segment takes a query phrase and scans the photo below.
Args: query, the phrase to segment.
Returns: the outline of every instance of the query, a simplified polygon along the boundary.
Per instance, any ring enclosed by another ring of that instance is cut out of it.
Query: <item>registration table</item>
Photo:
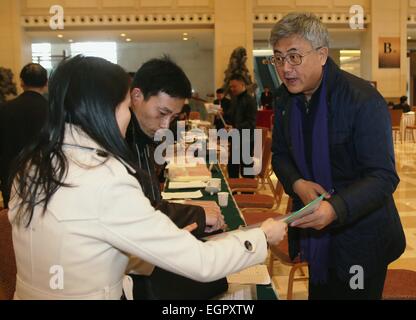
[[[221,209],[223,216],[224,214],[225,221],[228,226],[229,230],[234,230],[239,228],[239,226],[245,225],[244,219],[232,196],[230,190],[220,166],[214,165],[212,171],[212,178],[221,178],[221,192],[228,192],[229,194],[228,206]],[[277,299],[276,293],[272,285],[257,285],[256,288],[257,300],[273,300]],[[204,197],[195,200],[212,201],[216,201],[218,204],[218,199],[217,194],[211,195],[202,189],[201,191]],[[173,190],[169,189],[169,182],[167,182],[165,190],[167,192],[179,192],[194,191],[199,189],[191,189],[183,190],[177,189]]]

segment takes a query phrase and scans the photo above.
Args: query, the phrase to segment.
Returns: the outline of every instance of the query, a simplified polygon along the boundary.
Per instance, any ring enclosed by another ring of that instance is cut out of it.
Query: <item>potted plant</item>
[[[6,101],[6,97],[9,95],[17,95],[17,90],[16,85],[13,81],[13,74],[11,70],[6,68],[0,67],[0,103],[2,103]]]

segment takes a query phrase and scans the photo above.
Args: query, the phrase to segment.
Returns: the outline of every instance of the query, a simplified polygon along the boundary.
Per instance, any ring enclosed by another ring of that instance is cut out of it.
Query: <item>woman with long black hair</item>
[[[150,203],[143,194],[139,183],[129,172],[135,171],[135,165],[131,160],[129,150],[123,139],[130,119],[129,81],[126,73],[121,67],[99,58],[76,56],[60,64],[50,79],[49,90],[50,96],[48,121],[42,132],[40,140],[26,149],[17,163],[11,201],[9,207],[9,216],[13,229],[13,240],[18,271],[15,298],[20,299],[119,299],[122,295],[122,281],[130,255],[135,255],[148,262],[168,270],[199,281],[211,281],[250,266],[265,261],[268,243],[280,242],[286,231],[285,223],[272,220],[265,221],[261,227],[244,232],[237,232],[218,241],[200,242],[187,231],[178,229],[165,215],[153,209]]]

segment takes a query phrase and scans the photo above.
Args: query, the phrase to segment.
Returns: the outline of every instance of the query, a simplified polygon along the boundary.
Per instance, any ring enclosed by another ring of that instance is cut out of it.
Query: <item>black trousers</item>
[[[250,148],[249,151],[250,156],[253,157],[254,151],[254,138],[252,138],[248,141],[242,141],[236,142],[232,141],[230,149],[230,154],[229,161],[227,166],[229,178],[240,178],[240,173],[242,178],[255,178],[255,175],[245,174],[245,168],[249,169],[253,167],[254,162],[248,163],[244,163],[243,154],[243,147],[247,153],[246,148]],[[238,159],[238,163],[233,163],[233,159],[236,155]]]
[[[353,290],[350,286],[350,279],[344,280],[340,279],[334,269],[329,269],[328,283],[324,284],[313,284],[309,279],[309,300],[381,300],[387,271],[387,266],[381,266],[378,270],[369,277],[365,277],[364,282],[364,288],[362,289]],[[352,278],[355,275],[351,275]]]

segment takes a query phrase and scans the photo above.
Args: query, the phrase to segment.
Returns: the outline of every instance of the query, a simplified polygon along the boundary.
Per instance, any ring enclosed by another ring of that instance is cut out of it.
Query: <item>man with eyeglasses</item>
[[[309,264],[309,299],[381,299],[388,264],[398,258],[405,250],[405,237],[392,194],[400,181],[396,173],[390,121],[387,107],[383,98],[368,82],[341,70],[328,55],[329,40],[328,31],[314,14],[292,14],[286,16],[275,25],[271,32],[270,42],[274,51],[272,61],[283,83],[277,100],[273,138],[273,169],[286,192],[293,200],[293,210],[297,210],[327,191],[334,190],[332,196],[326,198],[313,213],[291,223],[289,230],[289,249],[292,259],[298,256]]]

